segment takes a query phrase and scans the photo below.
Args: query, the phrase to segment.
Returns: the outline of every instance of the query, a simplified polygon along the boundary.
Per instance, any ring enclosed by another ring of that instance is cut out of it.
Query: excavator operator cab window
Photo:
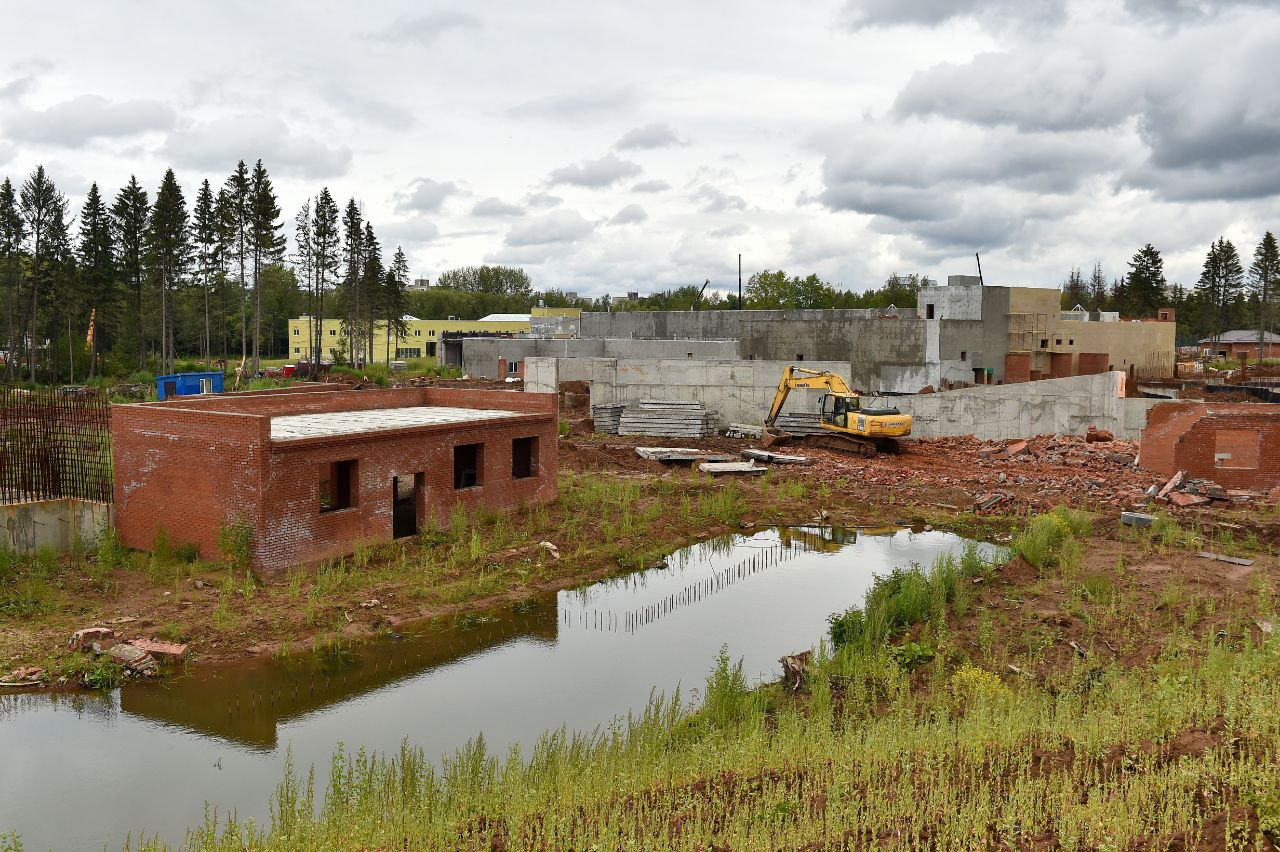
[[[856,411],[858,407],[856,398],[852,399],[831,394],[825,394],[822,398],[822,420],[844,428],[848,428],[848,412]]]

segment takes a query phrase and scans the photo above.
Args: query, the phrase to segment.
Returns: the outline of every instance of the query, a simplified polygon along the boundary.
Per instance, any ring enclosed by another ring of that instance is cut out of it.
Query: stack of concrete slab
[[[591,406],[591,410],[595,431],[610,434],[618,434],[621,419],[626,403],[606,403]]]
[[[801,435],[820,434],[824,431],[820,424],[820,415],[816,413],[802,413],[798,412],[780,414],[775,421],[775,428],[788,434],[795,435]]]
[[[717,419],[715,415],[707,411],[702,403],[696,402],[653,400],[644,400],[636,405],[628,406],[621,415],[618,434],[623,435],[700,438],[715,432],[717,428]]]

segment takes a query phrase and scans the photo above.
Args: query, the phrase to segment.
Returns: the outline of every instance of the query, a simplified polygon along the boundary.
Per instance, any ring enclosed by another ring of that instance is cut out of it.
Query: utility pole
[[[977,261],[978,276],[980,280],[980,286],[985,286],[981,267],[980,256],[979,254],[975,252],[975,257]]]
[[[740,252],[738,255],[738,294],[739,298],[738,307],[739,311],[743,309],[742,278],[742,266],[741,268],[742,256]]]

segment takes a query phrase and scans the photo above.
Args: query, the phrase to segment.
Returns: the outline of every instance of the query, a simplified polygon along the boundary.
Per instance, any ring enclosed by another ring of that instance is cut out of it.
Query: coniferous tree
[[[80,237],[77,251],[82,287],[90,313],[90,327],[88,331],[89,378],[96,372],[96,354],[99,350],[104,330],[109,327],[111,311],[116,303],[118,275],[116,260],[116,253],[111,216],[95,182],[91,186],[79,217]]]
[[[25,226],[18,208],[17,196],[10,179],[6,177],[0,184],[0,281],[4,286],[7,327],[5,367],[8,378],[12,382],[16,375],[15,321],[18,311],[18,304],[21,285],[21,258],[25,241]]]
[[[164,372],[171,372],[175,359],[173,340],[173,298],[190,267],[191,251],[188,215],[184,196],[172,169],[168,169],[163,178],[152,209],[148,231],[146,257],[151,276],[159,292],[160,304],[161,367]]]
[[[1105,309],[1108,290],[1107,282],[1100,262],[1095,262],[1089,280],[1087,287],[1089,295],[1089,301],[1086,305],[1092,310],[1099,311]]]
[[[407,287],[409,283],[409,271],[407,259],[401,247],[397,246],[391,265],[387,268],[381,291],[383,308],[387,324],[388,350],[388,362],[391,358],[391,341],[398,340],[407,334],[408,326],[404,318],[407,305]]]
[[[1066,310],[1072,310],[1076,305],[1084,306],[1088,301],[1088,290],[1087,283],[1079,267],[1073,266],[1062,286],[1062,292],[1061,307]]]
[[[314,262],[312,236],[312,210],[311,199],[307,198],[294,219],[294,241],[295,253],[293,262],[296,276],[307,292],[308,328],[307,333],[309,344],[314,339],[313,324],[317,317],[317,308],[314,281]]]
[[[195,256],[196,274],[201,286],[203,307],[202,356],[207,369],[212,360],[211,321],[211,301],[214,284],[222,270],[223,259],[222,254],[223,243],[220,237],[215,198],[209,181],[205,178],[198,192],[193,209],[192,224],[192,239]]]
[[[19,191],[19,211],[23,220],[30,247],[31,269],[28,277],[29,313],[25,323],[29,353],[30,382],[36,382],[37,342],[40,335],[40,294],[52,286],[57,267],[63,259],[61,252],[65,252],[67,238],[65,217],[68,209],[68,200],[58,189],[42,165],[38,165]]]
[[[1117,312],[1123,311],[1129,300],[1129,288],[1127,277],[1122,275],[1112,281],[1110,292],[1108,298],[1108,305],[1109,309]]]
[[[1280,287],[1280,252],[1275,235],[1268,230],[1255,250],[1249,273],[1249,284],[1251,292],[1258,302],[1259,327],[1258,331],[1260,356],[1267,354],[1266,337],[1272,326],[1272,302],[1276,296],[1277,287]]]
[[[1163,269],[1163,260],[1158,250],[1148,243],[1133,256],[1129,263],[1130,270],[1127,276],[1127,286],[1126,302],[1116,308],[1138,317],[1154,316],[1157,309],[1163,301],[1167,284]]]
[[[146,369],[144,269],[145,237],[150,208],[147,192],[140,186],[135,176],[131,176],[129,182],[118,194],[111,210],[114,242],[116,246],[120,273],[129,284],[137,313],[133,315],[134,332],[131,336],[130,346],[137,346],[138,370]]]
[[[1209,312],[1213,333],[1212,337],[1215,345],[1219,342],[1229,310],[1242,292],[1244,274],[1235,245],[1220,236],[1216,242],[1212,243],[1206,257],[1197,286],[1197,290]]]
[[[242,366],[248,358],[248,328],[247,305],[248,296],[247,269],[249,262],[251,186],[249,171],[244,161],[240,160],[224,184],[227,200],[227,226],[230,233],[234,265],[238,270],[238,297],[240,304],[240,317]]]
[[[342,217],[343,235],[343,279],[342,286],[345,312],[344,331],[348,339],[348,351],[353,367],[357,362],[357,353],[363,352],[363,346],[358,340],[362,330],[360,295],[363,258],[363,224],[361,212],[354,198],[350,198]]]
[[[230,334],[233,318],[236,311],[237,293],[233,278],[238,261],[237,251],[241,234],[237,209],[231,193],[224,186],[219,189],[214,201],[214,217],[219,245],[218,251],[220,263],[215,303],[218,307],[221,344],[221,357],[224,367],[230,353]]]
[[[312,225],[313,266],[316,288],[317,318],[313,351],[313,375],[318,375],[321,356],[324,311],[323,302],[325,293],[331,281],[336,280],[339,268],[339,254],[340,238],[338,208],[328,188],[324,186],[317,198]]]
[[[367,362],[372,363],[374,357],[375,335],[375,326],[378,318],[385,315],[382,310],[383,302],[382,289],[385,271],[380,244],[375,235],[371,222],[365,221],[362,241],[363,255],[361,277],[361,290],[364,295],[366,307],[366,316],[365,329]]]
[[[256,162],[250,178],[249,236],[253,262],[254,320],[253,349],[253,375],[257,377],[260,367],[261,325],[261,280],[264,267],[279,260],[285,248],[284,236],[279,233],[283,225],[279,220],[281,211],[270,179],[261,159]]]

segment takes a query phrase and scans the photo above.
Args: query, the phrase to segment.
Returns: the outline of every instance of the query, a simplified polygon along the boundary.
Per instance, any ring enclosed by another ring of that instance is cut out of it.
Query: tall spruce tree
[[[147,260],[152,278],[159,292],[160,308],[161,364],[164,372],[171,372],[175,361],[173,304],[174,298],[190,267],[191,249],[188,214],[184,195],[172,169],[167,169],[153,205],[147,236]]]
[[[1228,311],[1242,291],[1244,274],[1237,252],[1232,242],[1220,237],[1216,242],[1212,243],[1206,257],[1196,289],[1210,313],[1215,348],[1221,337]]]
[[[223,184],[227,197],[227,226],[230,232],[234,264],[238,271],[238,298],[240,303],[241,363],[245,364],[248,354],[248,322],[247,309],[248,297],[247,270],[249,262],[251,185],[248,167],[241,159]]]
[[[1249,272],[1249,286],[1252,293],[1258,301],[1258,332],[1260,356],[1265,356],[1268,351],[1266,337],[1273,325],[1272,301],[1276,298],[1276,291],[1280,284],[1280,252],[1275,235],[1268,230],[1255,250]]]
[[[308,326],[307,333],[309,346],[314,337],[313,327],[316,317],[317,306],[315,297],[313,244],[312,239],[312,199],[307,198],[294,218],[294,242],[295,252],[293,263],[297,278],[307,293]]]
[[[1158,307],[1165,302],[1165,291],[1167,284],[1163,268],[1163,260],[1158,250],[1149,243],[1133,255],[1129,262],[1128,285],[1125,303],[1118,309],[1139,317],[1154,316]]]
[[[237,292],[233,276],[237,265],[237,250],[241,234],[235,202],[224,185],[218,189],[214,204],[214,217],[218,234],[220,267],[214,301],[218,308],[221,343],[221,359],[225,365],[230,353],[230,336],[232,320],[237,309]]]
[[[345,312],[344,325],[348,343],[348,351],[353,367],[357,362],[357,354],[363,351],[362,336],[361,293],[363,254],[363,223],[361,211],[355,200],[350,198],[342,217],[343,235],[343,278],[342,287]]]
[[[398,246],[390,265],[387,269],[381,291],[382,302],[387,324],[388,346],[388,361],[390,361],[391,341],[402,338],[408,333],[408,326],[404,318],[407,307],[407,289],[409,282],[409,269],[407,259],[402,248]]]
[[[223,260],[222,253],[223,244],[220,235],[215,198],[209,180],[205,179],[198,190],[192,216],[192,239],[195,256],[196,275],[201,287],[203,315],[202,356],[207,369],[212,362],[211,318],[211,307],[213,288],[222,269]]]
[[[262,315],[261,298],[262,271],[266,266],[279,260],[285,248],[285,239],[281,233],[280,208],[269,176],[262,160],[257,159],[250,178],[249,237],[253,264],[254,321],[253,346],[253,375],[257,377],[260,368],[261,328]]]
[[[77,250],[82,286],[90,316],[87,345],[89,358],[89,378],[93,377],[96,371],[98,352],[102,346],[103,331],[110,327],[110,316],[118,297],[117,289],[118,277],[115,244],[111,216],[100,194],[98,184],[93,182],[79,216],[80,235]]]
[[[0,184],[0,281],[3,285],[7,326],[5,367],[8,380],[12,382],[16,377],[16,337],[15,320],[17,316],[21,285],[22,256],[25,239],[25,225],[19,210],[16,193],[10,179],[6,177]]]
[[[374,359],[375,333],[376,322],[387,315],[382,311],[383,305],[382,291],[385,270],[380,243],[377,239],[371,223],[366,220],[362,240],[363,253],[361,275],[361,289],[366,302],[366,319],[364,324],[366,341],[365,357],[370,364]]]
[[[1061,307],[1066,310],[1070,310],[1077,306],[1084,306],[1088,301],[1088,292],[1087,283],[1079,267],[1073,266],[1062,286]]]
[[[150,209],[148,195],[138,182],[135,176],[131,176],[127,185],[120,190],[113,204],[111,212],[114,242],[117,248],[120,274],[128,282],[136,311],[133,315],[133,331],[129,345],[137,350],[139,371],[146,368],[146,344],[144,268],[145,238]]]
[[[328,188],[324,186],[317,198],[312,226],[313,266],[316,288],[317,318],[313,351],[313,375],[318,375],[323,341],[324,295],[331,282],[338,277],[340,236],[338,208]]]
[[[51,288],[65,251],[67,199],[58,189],[42,165],[38,165],[19,190],[19,210],[23,220],[30,247],[30,273],[28,277],[29,311],[25,325],[29,355],[29,380],[34,383],[36,379],[38,341],[41,332],[40,301],[41,291]]]
[[[1095,262],[1087,285],[1089,296],[1089,301],[1087,305],[1091,310],[1100,311],[1106,307],[1108,288],[1107,281],[1100,262]]]

